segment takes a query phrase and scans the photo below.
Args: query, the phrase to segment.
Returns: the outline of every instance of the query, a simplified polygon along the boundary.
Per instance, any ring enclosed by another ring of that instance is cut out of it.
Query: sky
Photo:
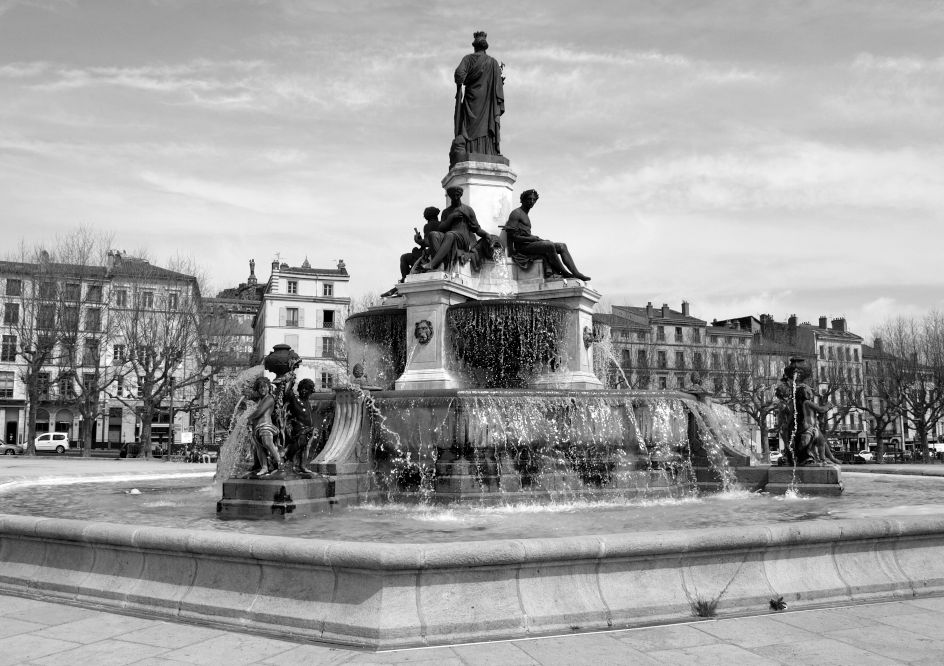
[[[345,259],[354,296],[385,291],[398,279],[398,256],[410,249],[425,206],[445,206],[440,181],[447,172],[455,88],[451,77],[477,30],[487,30],[490,54],[505,63],[505,114],[502,119],[502,151],[519,177],[513,195],[534,187],[542,196],[531,214],[535,234],[566,244],[606,305],[691,304],[692,315],[708,320],[763,313],[805,321],[846,316],[850,329],[866,338],[888,317],[944,309],[944,0],[640,1],[517,0],[510,2],[219,0],[0,0],[0,255],[19,243],[46,244],[82,223],[113,235],[115,247],[162,262],[177,255],[192,256],[217,290],[245,281],[251,257],[264,281],[271,259],[328,268]]]

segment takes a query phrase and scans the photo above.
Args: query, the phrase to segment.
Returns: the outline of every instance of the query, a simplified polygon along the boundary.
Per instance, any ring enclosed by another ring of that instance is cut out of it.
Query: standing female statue
[[[465,152],[500,156],[500,117],[504,112],[504,101],[502,68],[498,61],[485,53],[488,47],[486,32],[474,32],[474,53],[465,56],[455,71],[455,81],[457,86],[454,125],[456,145],[464,141]]]

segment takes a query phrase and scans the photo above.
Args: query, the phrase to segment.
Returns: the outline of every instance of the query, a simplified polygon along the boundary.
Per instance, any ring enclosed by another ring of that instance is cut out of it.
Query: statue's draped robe
[[[482,231],[472,208],[463,203],[456,206],[451,206],[443,210],[438,230],[428,233],[431,255],[436,255],[446,236],[453,236],[455,240],[450,251],[443,264],[444,270],[450,270],[458,262],[463,264],[471,262],[473,270],[479,271],[483,261],[492,257],[492,247],[497,243],[497,239]]]
[[[466,139],[466,146],[469,153],[500,155],[500,117],[504,112],[504,96],[500,65],[495,59],[485,53],[475,53],[464,56],[455,72],[455,83],[465,86],[464,94],[458,116],[456,136],[463,135]]]

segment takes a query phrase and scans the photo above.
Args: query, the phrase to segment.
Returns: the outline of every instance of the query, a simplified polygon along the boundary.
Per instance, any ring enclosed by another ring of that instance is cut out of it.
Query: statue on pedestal
[[[483,261],[491,258],[493,249],[499,240],[481,228],[471,207],[461,202],[463,187],[449,187],[446,192],[452,204],[442,211],[441,222],[436,230],[426,235],[433,257],[420,266],[425,271],[436,270],[439,266],[443,270],[451,270],[458,263],[470,263],[474,271],[480,270]]]
[[[271,381],[265,377],[258,377],[253,384],[253,391],[258,400],[255,408],[248,418],[247,422],[250,432],[254,462],[246,478],[272,478],[279,471],[282,461],[278,449],[282,433],[275,421],[277,417],[275,413],[276,401],[271,392]]]
[[[551,279],[557,276],[564,278],[575,278],[586,281],[591,279],[577,269],[566,244],[545,240],[533,234],[529,213],[540,197],[535,189],[524,191],[520,196],[521,206],[512,211],[505,226],[509,247],[509,256],[522,268],[528,268],[535,259],[543,259],[545,279]]]
[[[788,452],[788,460],[798,466],[810,466],[825,465],[831,462],[838,464],[819,425],[819,417],[827,412],[834,406],[830,403],[820,405],[816,403],[816,393],[806,382],[812,375],[812,368],[804,358],[791,358],[790,363],[785,369],[775,394],[781,401],[780,418],[780,433]]]
[[[300,381],[295,391],[290,383],[285,390],[285,403],[287,408],[289,432],[287,437],[288,443],[285,454],[285,461],[292,464],[291,473],[307,478],[311,478],[315,475],[308,467],[311,440],[313,435],[314,425],[312,418],[311,407],[308,400],[314,389],[314,383],[311,379],[305,378]]]
[[[450,152],[450,166],[463,158],[469,160],[469,154],[493,155],[500,156],[500,117],[504,112],[504,101],[502,65],[486,53],[488,45],[486,32],[479,31],[474,33],[474,53],[464,56],[455,72],[456,98],[454,121],[454,135],[456,139]]]

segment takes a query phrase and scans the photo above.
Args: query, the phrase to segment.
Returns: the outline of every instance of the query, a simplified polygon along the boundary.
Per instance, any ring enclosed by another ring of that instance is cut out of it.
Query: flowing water
[[[459,504],[455,505],[393,504],[356,506],[310,517],[295,516],[285,521],[221,521],[215,518],[215,503],[220,491],[207,477],[152,480],[141,478],[75,483],[66,479],[39,481],[39,485],[22,483],[0,486],[0,499],[5,513],[133,524],[335,540],[411,543],[469,541],[682,530],[704,527],[735,527],[825,519],[944,516],[944,478],[844,473],[845,492],[839,497],[788,498],[740,490],[678,499],[636,500],[621,499],[566,501],[544,503]]]

